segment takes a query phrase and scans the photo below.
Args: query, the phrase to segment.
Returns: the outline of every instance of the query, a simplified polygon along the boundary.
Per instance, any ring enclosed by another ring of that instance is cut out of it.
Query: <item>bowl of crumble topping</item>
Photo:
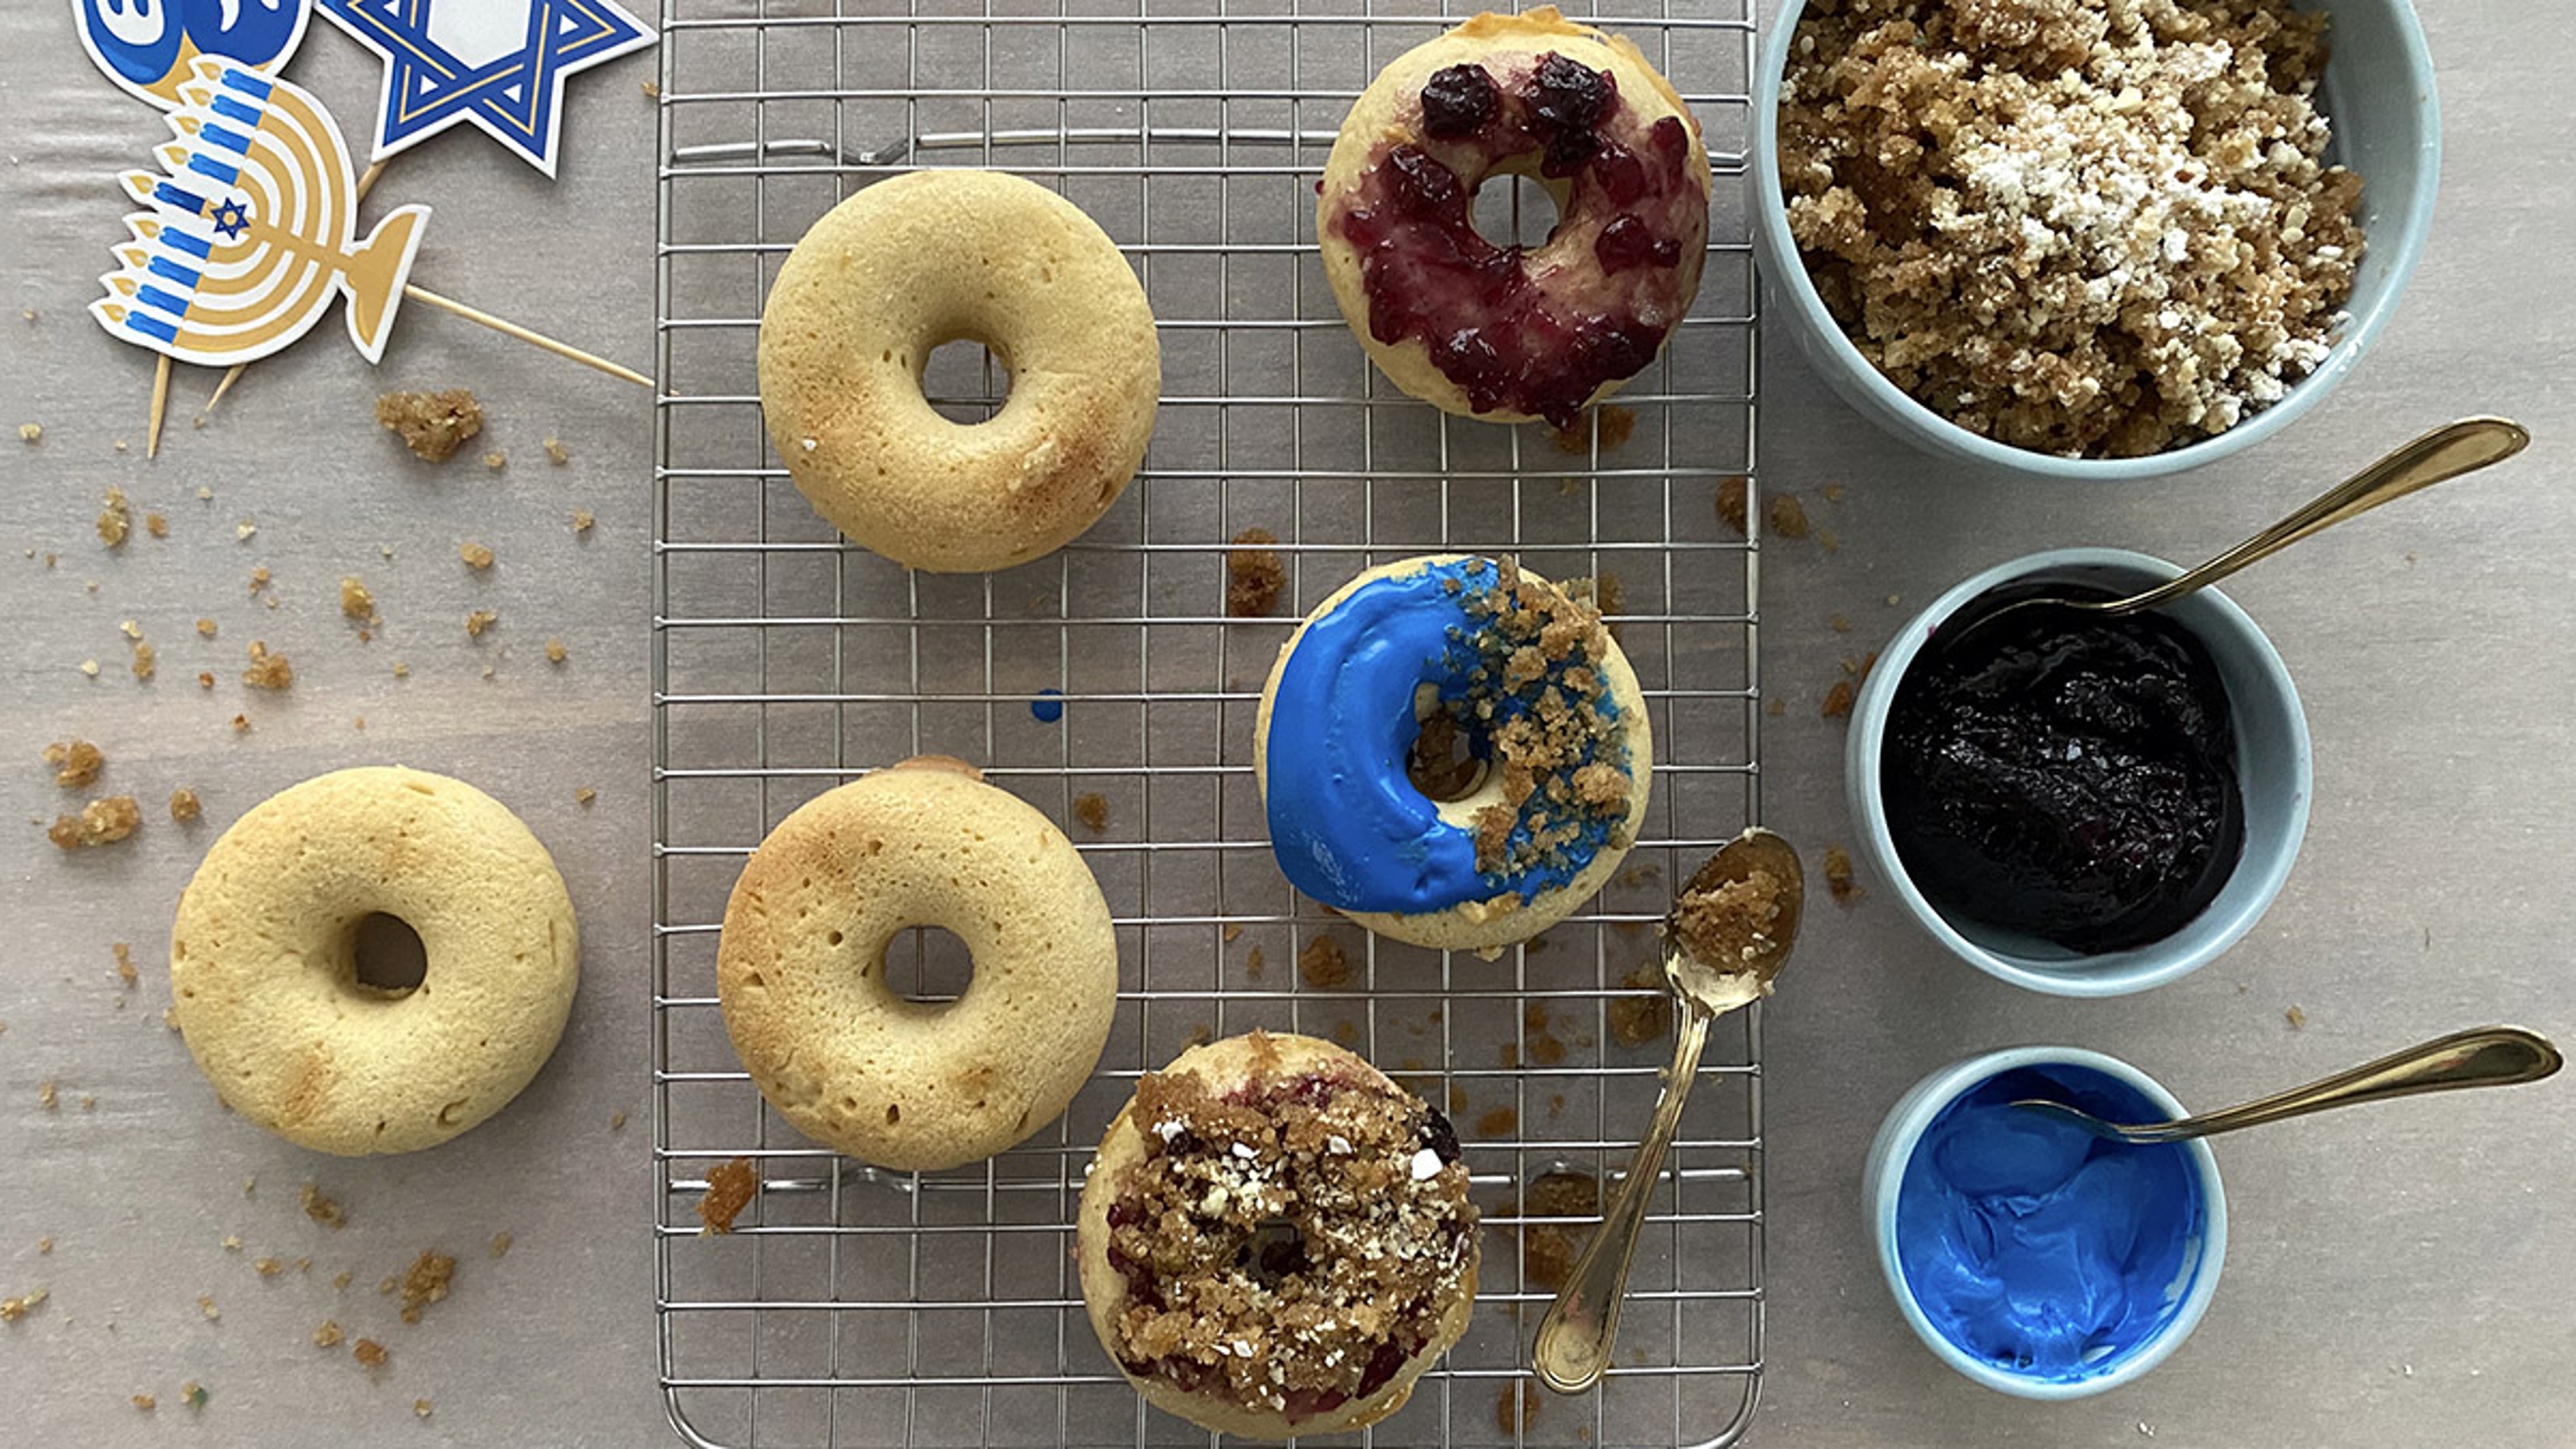
[[[2285,426],[2335,385],[2383,325],[2412,271],[2429,228],[2438,168],[2438,113],[2429,53],[2409,0],[2340,0],[2307,9],[2272,0],[1789,0],[1765,43],[1752,106],[1753,245],[1779,315],[1820,375],[1854,408],[1932,454],[2034,476],[2111,481],[2177,474],[2240,451]]]

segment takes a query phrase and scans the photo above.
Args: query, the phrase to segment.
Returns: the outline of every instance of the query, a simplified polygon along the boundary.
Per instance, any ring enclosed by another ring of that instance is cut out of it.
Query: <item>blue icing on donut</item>
[[[1506,857],[1527,863],[1502,871],[1479,871],[1474,832],[1447,822],[1407,776],[1408,755],[1420,730],[1414,704],[1420,685],[1432,685],[1442,701],[1471,716],[1477,703],[1491,701],[1491,729],[1527,714],[1565,665],[1555,662],[1539,680],[1507,693],[1491,676],[1479,684],[1479,636],[1493,626],[1469,607],[1496,587],[1494,564],[1467,558],[1368,581],[1307,625],[1280,673],[1273,699],[1265,756],[1265,812],[1281,869],[1299,890],[1339,910],[1412,914],[1438,912],[1512,891],[1526,900],[1571,881],[1607,840],[1625,812],[1560,819],[1555,829],[1574,828],[1574,837],[1532,858],[1533,827],[1525,810],[1513,826]],[[1605,689],[1587,708],[1615,723],[1620,709]],[[1610,760],[1625,774],[1624,756]]]

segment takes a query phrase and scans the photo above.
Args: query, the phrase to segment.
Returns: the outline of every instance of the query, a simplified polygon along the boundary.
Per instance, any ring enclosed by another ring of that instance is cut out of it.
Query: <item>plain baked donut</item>
[[[1365,572],[1321,603],[1283,647],[1258,707],[1254,760],[1276,860],[1296,888],[1375,932],[1420,946],[1491,953],[1541,932],[1593,895],[1617,868],[1644,824],[1652,770],[1652,727],[1637,678],[1590,601],[1506,560],[1444,554],[1406,559]],[[1451,799],[1431,799],[1408,768],[1426,736],[1434,762],[1464,753],[1478,764]]]
[[[890,1170],[936,1170],[990,1157],[1019,1143],[1060,1114],[1095,1066],[1111,1028],[1118,978],[1117,942],[1098,882],[1064,834],[1041,813],[954,760],[927,756],[870,774],[807,802],[778,825],[755,851],[730,895],[716,966],[722,1012],[732,1045],[761,1093],[796,1129],[848,1155]],[[940,926],[959,936],[973,957],[973,979],[956,1002],[929,1006],[898,995],[884,980],[884,952],[895,933],[912,926]]]
[[[1077,207],[1037,184],[1001,172],[939,170],[909,173],[863,188],[817,221],[783,262],[764,309],[758,345],[759,386],[768,433],[796,486],[821,515],[857,543],[906,567],[943,572],[993,571],[1049,554],[1089,528],[1116,500],[1140,465],[1152,429],[1160,386],[1159,347],[1143,287],[1110,238]],[[982,343],[1011,377],[1007,403],[989,422],[962,425],[937,413],[923,395],[922,372],[936,347],[963,338]]]
[[[1481,14],[1390,62],[1358,99],[1336,138],[1319,191],[1317,229],[1326,274],[1346,319],[1375,363],[1404,391],[1450,412],[1510,423],[1542,418],[1561,429],[1651,363],[1696,296],[1705,257],[1711,177],[1698,123],[1676,92],[1627,39],[1563,19],[1551,6],[1516,15]],[[1502,173],[1531,177],[1551,194],[1560,216],[1540,246],[1498,248],[1476,233],[1471,209],[1479,185]]]
[[[220,1098],[242,1116],[301,1146],[343,1155],[406,1152],[439,1144],[480,1123],[518,1094],[546,1062],[562,1034],[577,984],[579,939],[568,891],[546,849],[509,809],[464,782],[410,769],[368,766],[329,773],[280,791],[239,818],[210,848],[180,899],[169,950],[175,1024]],[[428,967],[416,989],[396,996],[359,984],[355,942],[360,923],[375,913],[396,917],[417,933]]]
[[[1402,1089],[1357,1055],[1313,1037],[1257,1032],[1188,1049],[1161,1072],[1147,1075],[1107,1131],[1084,1186],[1077,1221],[1077,1261],[1088,1316],[1105,1350],[1147,1402],[1215,1432],[1268,1441],[1350,1432],[1387,1417],[1406,1403],[1419,1376],[1464,1334],[1472,1314],[1478,1271],[1477,1217],[1456,1132],[1437,1109]]]

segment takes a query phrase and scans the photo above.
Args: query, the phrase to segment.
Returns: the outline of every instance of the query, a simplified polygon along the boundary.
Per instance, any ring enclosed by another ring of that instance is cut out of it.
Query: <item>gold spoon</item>
[[[1538,1328],[1532,1364],[1540,1380],[1557,1393],[1579,1393],[1596,1385],[1610,1364],[1626,1281],[1648,1204],[1683,1112],[1711,1026],[1717,1017],[1770,994],[1772,979],[1793,948],[1803,900],[1803,869],[1794,847],[1777,834],[1754,826],[1718,852],[1687,882],[1661,927],[1662,964],[1668,986],[1681,1006],[1674,1049],[1652,1123],[1605,1214]],[[1692,898],[1753,877],[1759,871],[1774,881],[1776,908],[1770,920],[1735,949],[1735,959],[1700,959],[1684,927],[1684,913]]]
[[[2497,417],[2471,417],[2440,426],[2402,445],[2232,549],[2168,581],[2131,596],[2110,600],[2083,600],[2045,593],[2019,599],[1949,625],[1946,638],[1936,637],[1935,648],[1945,651],[1957,648],[1968,637],[2021,610],[2045,605],[2102,618],[2119,617],[2163,606],[2229,576],[2317,532],[2409,494],[2515,456],[2529,444],[2529,433],[2519,424]]]
[[[2217,1134],[2335,1108],[2428,1092],[2527,1083],[2552,1075],[2563,1065],[2560,1052],[2547,1038],[2521,1027],[2493,1026],[2449,1034],[2314,1082],[2220,1111],[2155,1124],[2111,1124],[2070,1105],[2047,1099],[2020,1099],[2010,1105],[2045,1112],[2100,1137],[2137,1144],[2168,1143]]]

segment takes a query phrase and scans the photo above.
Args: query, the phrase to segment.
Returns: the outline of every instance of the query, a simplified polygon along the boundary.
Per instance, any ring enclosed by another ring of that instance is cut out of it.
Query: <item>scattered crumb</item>
[[[639,90],[648,98],[658,99],[661,93],[657,80],[649,78],[639,82]]]
[[[321,1192],[316,1184],[308,1182],[301,1187],[300,1202],[307,1217],[336,1231],[347,1226],[347,1213],[338,1202]]]
[[[141,810],[133,795],[120,795],[93,800],[84,805],[78,817],[59,814],[47,832],[48,840],[65,851],[108,845],[122,841],[133,835],[141,821]]]
[[[737,1215],[751,1201],[757,1190],[759,1178],[748,1157],[737,1157],[709,1170],[707,1190],[695,1209],[702,1220],[702,1233],[731,1233]]]
[[[351,575],[341,578],[339,593],[339,608],[345,617],[371,626],[379,621],[375,599],[360,577]]]
[[[1531,1379],[1518,1379],[1501,1384],[1496,1409],[1496,1422],[1501,1433],[1508,1438],[1520,1436],[1528,1425],[1533,1424],[1539,1415],[1543,1397],[1537,1384]]]
[[[584,786],[576,788],[574,795],[577,804],[587,806],[593,803],[597,796],[597,791],[591,787]]]
[[[236,734],[247,734],[253,726],[246,715],[237,713],[230,721],[230,726]]]
[[[98,1101],[93,1095],[84,1095],[80,1100],[80,1109],[85,1112],[94,1110]]]
[[[1229,923],[1222,928],[1221,936],[1224,942],[1230,944],[1239,939],[1244,932],[1244,927],[1239,923]]]
[[[83,660],[78,667],[85,675],[95,679],[100,672],[100,664],[93,658]]]
[[[1569,1172],[1548,1172],[1531,1181],[1518,1208],[1520,1215],[1530,1218],[1565,1218],[1573,1222],[1525,1223],[1520,1229],[1525,1284],[1552,1292],[1563,1286],[1601,1211],[1600,1182],[1593,1175]]]
[[[409,677],[410,671],[407,662],[397,661],[393,664],[391,671],[393,678],[402,679]]]
[[[388,392],[380,395],[375,404],[375,418],[381,426],[398,434],[414,455],[433,463],[447,461],[463,443],[481,432],[483,412],[470,390],[454,389],[435,393],[411,392]]]
[[[1606,453],[1621,447],[1632,434],[1637,418],[1635,410],[1612,404],[1604,404],[1594,409],[1601,452]],[[1571,429],[1550,431],[1551,444],[1560,452],[1580,456],[1590,452],[1593,431],[1579,424]]]
[[[442,1301],[448,1296],[456,1262],[453,1257],[433,1250],[424,1250],[400,1278],[398,1283],[401,1300],[400,1319],[407,1324],[419,1324],[425,1306]]]
[[[255,1260],[253,1267],[261,1277],[276,1277],[284,1271],[287,1265],[284,1261],[273,1257],[265,1257]]]
[[[116,965],[117,974],[124,989],[131,990],[138,984],[139,974],[133,962],[130,945],[122,941],[112,943],[111,949]]]
[[[211,1397],[211,1391],[199,1383],[193,1380],[183,1383],[180,1392],[183,1400],[191,1409],[202,1409]]]
[[[104,753],[94,744],[78,738],[71,738],[45,746],[42,756],[46,763],[55,767],[55,784],[67,788],[82,788],[94,782],[106,763]]]
[[[1767,510],[1769,528],[1780,537],[1794,539],[1807,537],[1811,531],[1809,521],[1802,505],[1794,494],[1782,493],[1771,500]]]
[[[432,1406],[431,1401],[425,1398],[414,1400],[413,1409],[417,1417],[426,1420],[432,1416]]]
[[[220,1310],[211,1295],[200,1295],[196,1301],[204,1319],[211,1321],[219,1320],[221,1316]]]
[[[1765,712],[1769,717],[1776,718],[1784,717],[1786,710],[1786,703],[1784,698],[1774,695],[1766,702]]]
[[[353,1273],[347,1270],[343,1271],[333,1276],[332,1283],[335,1291],[345,1292],[353,1278]]]
[[[1846,495],[1846,486],[1838,483],[1825,484],[1821,490],[1822,495],[1829,503],[1840,504]]]
[[[53,1249],[53,1239],[49,1236],[39,1238],[37,1248],[40,1255],[50,1255]]]
[[[237,541],[247,542],[251,538],[255,536],[259,529],[254,520],[245,519],[237,523],[235,530]]]
[[[1619,984],[1630,989],[1651,991],[1653,995],[1610,999],[1605,1009],[1609,1029],[1614,1039],[1625,1046],[1636,1047],[1660,1041],[1669,1034],[1672,1026],[1672,1003],[1658,971],[1641,966],[1628,972]]]
[[[497,623],[499,616],[496,610],[473,610],[466,617],[464,626],[469,638],[478,638],[488,629]]]
[[[1820,708],[1821,718],[1849,718],[1856,698],[1856,691],[1852,682],[1846,679],[1837,681],[1829,688]]]
[[[620,1109],[612,1114],[609,1125],[612,1132],[622,1131],[627,1121],[627,1113]]]
[[[1836,902],[1846,907],[1856,904],[1866,893],[1857,883],[1853,863],[1847,853],[1840,847],[1828,846],[1823,853],[1822,870],[1831,895]]]
[[[23,442],[33,445],[40,442],[43,434],[43,429],[41,423],[28,422],[20,424],[18,431]]]
[[[507,1256],[513,1242],[513,1236],[508,1230],[494,1234],[488,1245],[490,1255],[496,1259]]]
[[[131,644],[130,670],[137,681],[147,681],[154,677],[157,667],[157,648],[147,641],[136,639]]]
[[[169,525],[167,515],[157,510],[145,514],[145,526],[148,534],[157,539],[168,537]]]
[[[471,569],[479,571],[488,570],[494,563],[494,553],[490,548],[478,542],[468,541],[459,543],[458,550],[461,560]]]
[[[1848,633],[1852,626],[1846,615],[1836,612],[1830,616],[1829,623],[1834,632],[1841,633]]]
[[[1748,479],[1741,475],[1730,475],[1719,480],[1715,496],[1715,510],[1720,520],[1739,537],[1748,536]]]
[[[248,647],[247,656],[251,665],[241,675],[243,683],[254,688],[271,691],[285,691],[293,686],[293,670],[286,655],[270,653],[264,641],[255,640]]]
[[[136,1393],[130,1397],[131,1404],[138,1410],[145,1412],[153,1412],[157,1407],[157,1398],[149,1393]]]
[[[248,592],[255,597],[271,587],[273,580],[271,570],[264,565],[255,565],[249,576]]]
[[[336,1320],[327,1319],[311,1334],[311,1341],[316,1347],[327,1348],[335,1347],[343,1341],[343,1330]]]
[[[1104,797],[1096,793],[1085,793],[1075,797],[1072,803],[1072,810],[1076,820],[1094,835],[1105,834],[1109,819],[1108,805]]]
[[[1561,1064],[1568,1054],[1565,1044],[1550,1031],[1550,1015],[1544,1003],[1533,1001],[1525,1005],[1523,1012],[1527,1059],[1534,1065],[1548,1067]]]
[[[545,646],[545,655],[549,662],[559,665],[567,661],[568,653],[565,645],[558,639],[549,639]]]
[[[1226,557],[1226,613],[1231,617],[1265,617],[1273,611],[1289,577],[1279,555],[1271,546],[1279,540],[1264,528],[1247,528],[1236,535]]]
[[[2290,1027],[2295,1030],[2303,1029],[2307,1020],[2306,1013],[2295,1004],[2288,1007],[2285,1012],[2285,1019]]]
[[[382,1369],[389,1360],[389,1349],[371,1339],[361,1338],[354,1343],[353,1356],[357,1362],[371,1371]]]
[[[110,487],[103,494],[103,506],[95,521],[97,535],[109,549],[121,547],[129,536],[131,525],[131,508],[126,496],[120,488]]]
[[[202,815],[202,804],[197,792],[192,788],[183,786],[173,790],[169,800],[169,812],[173,821],[183,823],[197,820]]]
[[[595,516],[591,510],[577,509],[571,512],[571,525],[574,532],[579,535],[588,532],[595,526]]]
[[[506,453],[496,450],[484,454],[482,460],[484,465],[488,470],[501,471],[506,465]]]
[[[562,466],[568,463],[571,455],[565,445],[558,438],[550,436],[543,440],[542,446],[550,462],[556,466]]]
[[[1245,960],[1245,971],[1248,979],[1256,982],[1264,979],[1266,975],[1266,957],[1264,951],[1258,944],[1248,950]]]
[[[0,1299],[0,1323],[16,1323],[48,1299],[50,1291],[43,1287],[36,1287],[19,1296]]]
[[[1349,985],[1353,972],[1347,954],[1338,939],[1330,935],[1317,935],[1298,955],[1297,962],[1300,978],[1311,988],[1319,990],[1337,990]]]

